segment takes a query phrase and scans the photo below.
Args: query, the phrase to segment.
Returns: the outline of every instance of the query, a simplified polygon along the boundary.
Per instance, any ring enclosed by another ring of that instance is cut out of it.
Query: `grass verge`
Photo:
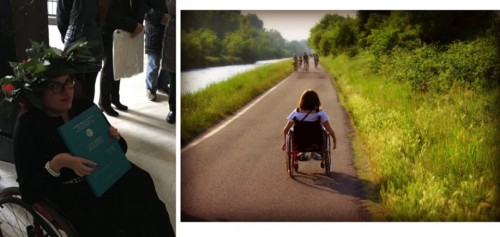
[[[361,178],[369,180],[374,184],[367,189],[368,194],[366,203],[375,221],[494,221],[500,219],[499,188],[500,181],[498,173],[500,169],[499,152],[499,138],[500,90],[496,88],[486,90],[471,86],[457,84],[450,86],[449,90],[438,93],[429,93],[415,92],[409,82],[393,80],[369,70],[371,55],[362,55],[353,59],[343,56],[322,59],[322,64],[336,80],[344,105],[351,115],[357,132],[357,136],[354,147],[358,171]]]

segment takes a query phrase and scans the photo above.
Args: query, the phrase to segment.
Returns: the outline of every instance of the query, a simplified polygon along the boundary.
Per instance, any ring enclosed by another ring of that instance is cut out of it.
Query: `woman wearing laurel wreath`
[[[47,199],[56,204],[75,227],[80,236],[175,236],[165,205],[158,197],[151,177],[147,172],[132,164],[132,168],[101,197],[96,197],[83,177],[92,173],[96,164],[84,158],[72,156],[64,142],[58,133],[57,128],[95,104],[89,100],[74,97],[74,79],[72,74],[76,65],[92,63],[93,58],[88,56],[87,42],[77,41],[63,51],[53,48],[49,48],[42,44],[33,43],[33,47],[27,52],[30,59],[23,63],[13,64],[15,76],[3,77],[0,81],[6,97],[0,105],[3,107],[11,105],[21,104],[25,112],[20,115],[14,135],[14,154],[19,186],[24,201],[31,204]],[[128,144],[115,128],[110,126],[109,135],[117,141],[125,154]]]

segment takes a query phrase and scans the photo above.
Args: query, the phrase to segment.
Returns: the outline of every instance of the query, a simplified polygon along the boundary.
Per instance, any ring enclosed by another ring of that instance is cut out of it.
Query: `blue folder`
[[[109,126],[104,116],[97,106],[94,105],[58,128],[59,133],[70,151],[72,155],[80,157],[94,161],[97,165],[92,174],[85,177],[95,195],[100,197],[118,180],[132,167],[129,161],[128,161],[116,140],[109,135]]]

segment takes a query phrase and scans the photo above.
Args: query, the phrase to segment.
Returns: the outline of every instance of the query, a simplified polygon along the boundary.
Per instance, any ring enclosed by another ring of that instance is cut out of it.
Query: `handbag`
[[[122,30],[118,29],[113,32],[113,66],[114,80],[119,80],[122,78],[127,78],[138,74],[143,72],[144,64],[144,31],[140,33],[133,38],[131,37],[129,32]]]

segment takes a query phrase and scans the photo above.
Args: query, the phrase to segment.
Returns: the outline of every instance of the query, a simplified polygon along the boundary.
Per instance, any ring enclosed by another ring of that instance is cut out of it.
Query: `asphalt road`
[[[353,154],[349,133],[353,131],[348,116],[338,101],[336,89],[331,79],[321,68],[315,69],[313,65],[308,72],[299,71],[292,74],[281,83],[250,103],[235,115],[223,122],[181,150],[181,221],[352,221],[369,221],[369,215],[362,205],[363,194],[361,182],[357,177],[353,161]],[[299,172],[293,180],[286,171],[285,153],[280,149],[283,141],[282,131],[286,122],[286,118],[297,105],[300,96],[305,89],[314,89],[319,95],[324,109],[328,115],[337,137],[337,149],[333,151],[333,172],[331,177],[327,177],[319,162],[314,160],[300,162]]]

